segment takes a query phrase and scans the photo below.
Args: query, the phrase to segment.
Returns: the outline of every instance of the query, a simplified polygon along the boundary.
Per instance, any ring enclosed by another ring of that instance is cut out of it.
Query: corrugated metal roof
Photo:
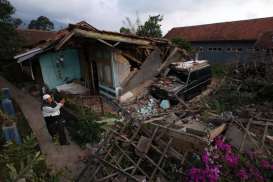
[[[267,31],[273,31],[273,17],[266,18],[255,19],[236,21],[219,23],[202,25],[183,27],[177,27],[172,29],[166,34],[165,38],[171,39],[174,38],[179,37],[183,38],[188,41],[192,42],[207,41],[248,41],[257,40],[260,34]]]

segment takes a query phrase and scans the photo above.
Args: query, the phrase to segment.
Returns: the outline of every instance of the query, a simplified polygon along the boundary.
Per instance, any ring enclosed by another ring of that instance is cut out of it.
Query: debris
[[[236,147],[239,150],[241,147],[242,151],[251,151],[253,149],[257,149],[256,146],[257,146],[257,142],[256,141],[254,145],[253,143],[249,138],[245,136],[244,132],[239,129],[238,127],[233,124],[234,125],[229,126],[225,135],[226,138],[232,146]]]
[[[68,94],[81,94],[83,95],[89,92],[89,89],[88,89],[80,84],[73,82],[71,83],[69,83],[57,86],[56,88],[58,91],[59,92],[64,92]]]
[[[170,104],[169,100],[167,100],[165,99],[161,101],[160,106],[161,108],[165,110],[170,108]]]

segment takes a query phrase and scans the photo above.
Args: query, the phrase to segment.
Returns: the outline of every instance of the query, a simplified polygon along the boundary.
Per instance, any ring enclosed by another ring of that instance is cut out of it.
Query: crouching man
[[[61,145],[66,145],[68,144],[65,133],[64,126],[65,122],[61,115],[60,108],[64,105],[65,101],[63,98],[59,103],[55,102],[49,94],[48,94],[43,95],[42,113],[46,123],[48,131],[52,137],[53,138],[56,134],[59,138],[59,141]]]

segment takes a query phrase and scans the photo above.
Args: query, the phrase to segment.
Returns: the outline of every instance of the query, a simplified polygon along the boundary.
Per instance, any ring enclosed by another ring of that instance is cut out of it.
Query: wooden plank
[[[173,140],[173,138],[171,138],[168,143],[164,150],[163,154],[161,155],[160,159],[157,164],[157,165],[159,168],[161,164],[164,158],[164,157],[168,150]],[[155,175],[158,168],[155,168],[152,173],[151,178],[150,176],[150,180],[153,180],[154,175]]]
[[[115,143],[116,146],[123,155],[126,156],[129,161],[132,162],[136,170],[137,169],[141,172],[143,172],[141,173],[147,177],[149,177],[147,173],[146,172],[142,170],[143,169],[139,167],[139,163],[135,163],[135,161],[124,151],[116,144]],[[133,175],[132,173],[131,175]]]
[[[182,61],[180,60],[188,54],[183,50],[177,47],[175,47],[164,62],[165,63],[161,64],[160,69],[159,67],[158,72],[160,72],[167,67],[172,63],[178,61]]]
[[[94,181],[99,182],[104,181],[117,175],[121,173],[120,172],[117,172],[113,173],[109,175],[96,180]],[[125,172],[129,171],[130,170],[134,169],[134,167],[132,166],[130,167],[129,167],[123,170]]]
[[[114,46],[106,41],[105,41],[101,39],[97,39],[97,40],[106,45],[112,48],[114,48]]]
[[[140,45],[150,45],[151,43],[151,41],[146,40],[139,38],[128,37],[123,35],[112,34],[108,33],[104,33],[91,31],[87,31],[79,29],[74,29],[74,33],[78,36],[82,36],[87,38],[98,39],[114,41],[128,43]]]
[[[99,160],[106,165],[114,169],[115,170],[116,170],[132,179],[133,180],[137,182],[138,182],[138,179],[126,172],[125,170],[121,169],[118,168],[105,160],[98,157],[97,156],[98,160]]]
[[[265,126],[262,140],[262,147],[264,147],[266,136],[268,132],[268,123],[270,122],[266,122],[266,126]]]
[[[74,35],[76,34],[73,32],[72,32],[68,34],[55,46],[55,50],[60,50],[67,41],[71,39],[70,38]]]
[[[155,167],[167,178],[169,178],[165,171],[161,168],[158,166],[157,165],[148,155],[144,154],[143,153],[143,157],[146,159]],[[110,130],[118,136],[125,140],[126,141],[127,141],[136,149],[137,149],[137,147],[134,143],[130,142],[129,141],[130,140],[126,137],[111,129]],[[157,129],[155,129],[153,133],[155,135],[157,131]]]
[[[142,62],[136,58],[127,53],[123,52],[121,52],[122,55],[127,58],[139,64],[142,64]]]
[[[218,127],[214,129],[209,132],[209,139],[212,140],[219,135],[224,131],[226,127],[226,123],[221,124],[219,127]]]
[[[239,148],[239,150],[241,153],[243,149],[245,144],[246,136],[247,138],[247,133],[248,131],[249,133],[250,123],[251,125],[251,121],[250,119],[247,125],[246,130],[247,132],[245,132],[245,133],[242,140],[241,144]]]
[[[143,124],[147,124],[153,122],[162,120],[166,117],[162,116],[161,117],[157,117],[153,118],[143,121]]]

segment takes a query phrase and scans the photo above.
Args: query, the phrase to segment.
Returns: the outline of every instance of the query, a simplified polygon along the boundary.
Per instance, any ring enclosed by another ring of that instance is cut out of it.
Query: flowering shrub
[[[214,141],[212,146],[204,151],[201,156],[197,157],[198,162],[195,162],[187,171],[187,181],[192,182],[206,182],[229,181],[240,181],[244,182],[247,181],[260,182],[273,181],[273,163],[272,158],[266,159],[259,159],[253,152],[249,152],[246,154],[240,154],[235,151],[230,144],[225,143],[222,138],[218,137]]]

